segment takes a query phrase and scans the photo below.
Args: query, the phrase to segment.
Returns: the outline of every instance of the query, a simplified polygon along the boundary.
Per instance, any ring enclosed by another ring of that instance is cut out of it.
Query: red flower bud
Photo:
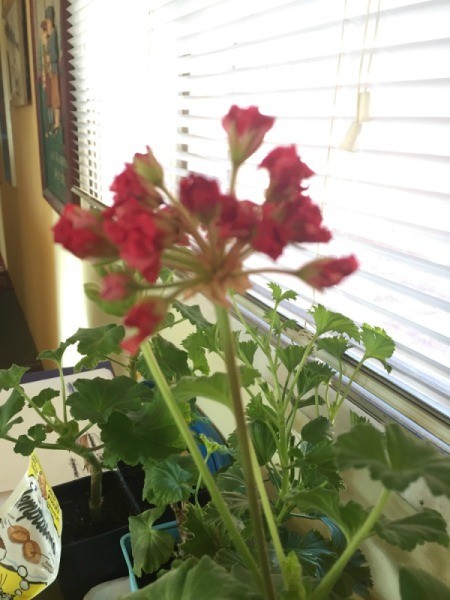
[[[146,204],[152,207],[156,207],[162,202],[162,198],[160,194],[153,185],[138,175],[132,164],[126,164],[125,168],[114,180],[110,188],[114,193],[114,204],[119,205],[124,203],[131,199],[134,199],[141,203]]]
[[[134,335],[124,340],[121,345],[126,350],[133,355],[137,353],[142,342],[155,331],[158,325],[162,320],[167,310],[167,305],[165,301],[158,299],[146,299],[134,305],[127,314],[124,321],[125,326],[130,327],[136,327],[139,331]]]
[[[231,159],[235,166],[239,166],[261,146],[265,135],[272,128],[275,118],[262,115],[257,107],[253,106],[244,109],[233,105],[226,116],[222,120],[222,124],[228,136]]]
[[[90,210],[85,210],[73,204],[68,204],[64,208],[59,220],[53,228],[54,241],[60,244],[79,258],[95,258],[116,257],[118,253],[114,245],[107,239],[102,230],[102,222],[103,218],[102,213]]]
[[[154,156],[150,148],[147,146],[147,154],[135,153],[133,164],[137,175],[141,177],[157,187],[161,187],[163,184],[163,170],[160,164]]]
[[[341,282],[343,278],[354,272],[358,267],[358,263],[354,255],[341,258],[324,258],[313,261],[307,264],[297,272],[298,276],[304,281],[313,287],[320,290],[324,288],[333,286]]]
[[[119,301],[129,296],[131,289],[131,285],[133,282],[132,278],[127,273],[111,273],[102,278],[102,287],[99,295],[105,300],[110,301]]]
[[[194,174],[190,174],[180,180],[180,201],[184,206],[204,223],[208,223],[217,213],[222,200],[218,182],[213,179],[209,179],[203,176]]]
[[[293,194],[304,189],[301,184],[303,180],[313,176],[314,172],[304,163],[301,160],[297,153],[295,145],[284,147],[277,147],[266,156],[259,166],[268,170],[270,178],[270,183],[266,193],[266,200],[269,202],[276,202],[285,199]]]

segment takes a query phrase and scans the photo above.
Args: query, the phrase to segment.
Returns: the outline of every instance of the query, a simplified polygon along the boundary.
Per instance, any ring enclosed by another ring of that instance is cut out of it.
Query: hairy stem
[[[390,490],[384,489],[375,505],[360,528],[348,543],[344,551],[325,576],[312,595],[312,600],[325,600],[328,596],[340,576],[346,565],[360,545],[370,534],[375,524],[379,518],[385,506],[390,494]]]
[[[233,518],[217,487],[213,477],[204,461],[203,457],[176,401],[152,351],[150,344],[144,342],[141,346],[142,353],[165,402],[184,440],[194,462],[210,494],[213,502],[231,537],[237,550],[249,569],[253,574],[260,588],[263,589],[264,585],[256,563],[236,526]]]
[[[259,564],[264,582],[264,590],[266,597],[272,599],[276,598],[271,575],[263,524],[256,486],[255,476],[252,465],[249,434],[247,430],[238,371],[235,358],[234,340],[230,325],[228,313],[224,307],[216,305],[217,319],[225,352],[225,360],[230,387],[232,406],[236,422],[236,431],[241,455],[242,465],[249,505],[250,515],[258,553]]]

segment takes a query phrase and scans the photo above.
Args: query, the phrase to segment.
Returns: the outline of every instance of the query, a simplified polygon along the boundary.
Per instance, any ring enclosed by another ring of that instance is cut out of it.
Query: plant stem
[[[259,558],[259,565],[261,569],[265,587],[264,591],[267,598],[276,599],[275,592],[273,586],[261,512],[258,500],[255,477],[252,467],[250,441],[246,425],[245,415],[241,395],[241,390],[238,371],[235,360],[234,339],[231,329],[228,313],[224,307],[216,305],[217,319],[225,352],[225,361],[229,378],[232,405],[236,424],[236,429],[248,499],[252,525]]]
[[[260,588],[263,589],[264,583],[259,572],[258,567],[252,555],[236,526],[228,507],[224,501],[216,484],[213,477],[204,461],[203,457],[189,428],[166,380],[160,368],[151,348],[150,344],[144,342],[141,346],[142,353],[166,404],[184,440],[194,462],[229,533],[238,551],[249,569],[253,574]]]
[[[390,490],[384,489],[375,505],[360,528],[348,543],[344,551],[325,576],[312,595],[312,600],[325,600],[328,596],[341,574],[346,565],[360,545],[370,534],[375,524],[379,518],[383,510],[390,495]]]
[[[64,423],[67,423],[67,416],[66,395],[66,391],[65,382],[62,365],[59,363],[57,364],[59,373],[61,389],[61,396],[63,408],[63,417]]]
[[[102,465],[95,455],[93,451],[83,451],[81,452],[77,452],[89,465],[91,469],[91,475],[90,498],[89,503],[91,519],[93,523],[98,522],[101,516],[102,494]]]

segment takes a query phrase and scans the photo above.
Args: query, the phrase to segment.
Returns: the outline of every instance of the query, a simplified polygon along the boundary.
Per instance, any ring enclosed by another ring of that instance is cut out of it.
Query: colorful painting
[[[69,125],[69,76],[68,65],[66,0],[32,0],[33,36],[35,67],[36,100],[39,130],[43,195],[59,213],[65,204],[73,201],[71,190],[71,143]]]

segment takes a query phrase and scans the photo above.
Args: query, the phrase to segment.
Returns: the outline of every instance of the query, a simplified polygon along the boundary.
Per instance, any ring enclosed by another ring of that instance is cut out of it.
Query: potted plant
[[[260,114],[256,107],[243,109],[233,106],[222,122],[228,136],[231,161],[230,189],[222,193],[217,182],[195,173],[181,179],[179,197],[172,194],[166,187],[162,168],[148,148],[147,154],[138,154],[113,183],[114,205],[103,211],[88,211],[68,205],[54,229],[55,239],[81,258],[100,259],[102,286],[93,290],[102,301],[131,302],[123,323],[138,330],[122,343],[133,355],[140,350],[165,403],[212,498],[204,509],[197,503],[188,506],[180,531],[183,542],[171,569],[146,588],[133,594],[129,598],[259,598],[320,599],[365,594],[370,582],[358,545],[375,533],[407,550],[426,540],[448,545],[444,519],[431,508],[392,523],[381,517],[391,491],[400,491],[419,477],[423,477],[433,495],[449,494],[450,460],[392,423],[382,431],[355,417],[351,430],[336,437],[331,428],[352,381],[345,383],[341,376],[343,357],[351,343],[362,344],[362,362],[372,358],[385,364],[393,350],[392,340],[380,329],[356,325],[349,319],[318,306],[313,309],[314,326],[306,346],[281,346],[282,334],[291,323],[283,322],[276,310],[286,294],[273,285],[274,308],[269,311],[270,336],[263,337],[243,323],[251,339],[238,342],[230,324],[230,290],[243,294],[251,285],[249,277],[255,272],[270,271],[297,277],[319,290],[337,284],[357,268],[356,257],[321,258],[291,269],[276,268],[251,269],[244,260],[254,252],[263,252],[275,261],[288,244],[327,242],[332,234],[322,223],[321,211],[306,194],[306,180],[314,174],[298,157],[294,146],[274,148],[259,164],[270,174],[262,205],[236,198],[236,180],[240,167],[259,147],[275,119]],[[215,306],[216,322],[196,335],[187,350],[203,365],[205,349],[220,352],[225,371],[167,382],[147,338],[155,331],[174,300],[197,292],[203,293]],[[206,467],[180,409],[180,402],[197,395],[223,402],[233,410],[237,430],[232,439],[236,463],[215,481]],[[353,499],[344,504],[339,497],[345,469],[367,467],[382,489],[373,507],[362,506]],[[447,587],[420,571],[403,568],[400,573],[400,591],[403,599],[412,599],[411,590],[433,589],[433,597],[447,598]],[[154,568],[168,557],[165,548],[174,544],[162,534],[150,530],[160,508],[145,514],[150,550],[145,553]],[[312,521],[326,523],[331,535],[291,530],[290,516],[304,528]],[[252,362],[256,349],[264,354],[273,380],[266,381]],[[311,404],[316,412],[312,422],[293,427],[300,409]],[[162,268],[176,269],[177,277],[163,284],[155,282]],[[327,354],[338,368],[336,377],[329,365],[311,358],[314,351]],[[242,394],[251,384],[251,399],[246,413]],[[132,295],[137,287],[146,293],[136,303]],[[337,394],[329,393],[332,378]]]
[[[87,466],[90,476],[55,486],[54,490],[63,511],[63,549],[60,568],[59,583],[65,597],[78,599],[94,585],[120,575],[124,569],[118,541],[128,528],[128,516],[141,512],[142,488],[134,495],[126,481],[131,465],[155,464],[185,449],[185,444],[155,388],[138,383],[138,357],[132,357],[128,363],[120,363],[129,374],[106,379],[100,377],[86,378],[82,374],[72,383],[66,380],[67,374],[93,368],[102,360],[119,362],[120,342],[126,333],[122,326],[111,324],[100,327],[80,329],[53,351],[44,351],[38,357],[55,362],[58,376],[45,380],[48,386],[33,397],[29,396],[21,381],[27,369],[16,365],[0,372],[0,389],[12,392],[0,409],[1,423],[0,437],[14,443],[15,452],[29,456],[35,449],[60,450],[79,456]],[[191,429],[211,433],[211,424],[201,422],[199,411],[186,400],[183,410]],[[28,406],[36,412],[36,419],[26,432],[14,438],[14,428],[23,421],[21,413]],[[65,350],[74,343],[82,357],[73,369],[63,369],[62,362]],[[100,441],[96,447],[89,444],[89,435],[96,428]],[[123,466],[122,471],[108,471],[120,461]],[[159,520],[167,520],[171,515],[161,514]],[[155,352],[159,351],[156,337]],[[165,371],[169,375],[167,361]],[[128,435],[123,435],[124,426]],[[80,569],[84,575],[79,577]]]

